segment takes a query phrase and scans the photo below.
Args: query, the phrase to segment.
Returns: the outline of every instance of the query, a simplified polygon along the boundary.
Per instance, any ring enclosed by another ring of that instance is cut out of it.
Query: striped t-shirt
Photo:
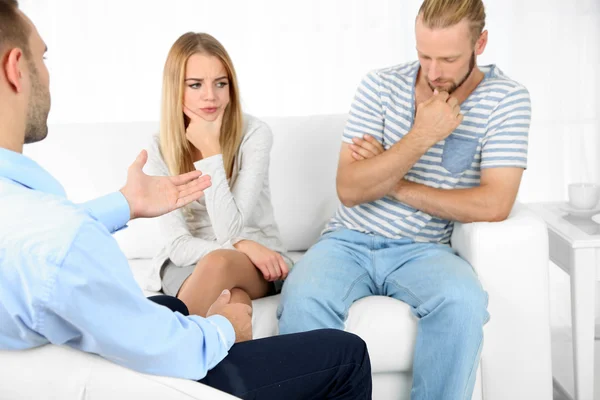
[[[530,124],[531,109],[529,93],[525,87],[507,77],[494,65],[479,67],[486,76],[460,107],[465,119],[452,134],[429,149],[405,176],[407,180],[443,189],[479,187],[481,168],[512,167],[527,168],[528,133]],[[415,85],[420,65],[417,61],[371,72],[363,80],[357,90],[343,135],[343,142],[352,143],[352,138],[369,134],[381,142],[386,150],[406,135],[413,125],[415,113]],[[341,205],[326,227],[323,233],[345,228],[395,239],[410,238],[418,242],[432,242],[449,243],[454,222],[438,218],[402,203],[389,195],[378,200],[349,208]]]

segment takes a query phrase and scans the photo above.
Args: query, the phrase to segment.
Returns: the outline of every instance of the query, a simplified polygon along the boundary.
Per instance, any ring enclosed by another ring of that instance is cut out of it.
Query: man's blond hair
[[[425,25],[432,29],[449,27],[457,24],[465,18],[469,21],[471,28],[471,33],[474,44],[483,32],[486,17],[485,10],[482,0],[425,0],[421,6],[419,13],[422,18]]]

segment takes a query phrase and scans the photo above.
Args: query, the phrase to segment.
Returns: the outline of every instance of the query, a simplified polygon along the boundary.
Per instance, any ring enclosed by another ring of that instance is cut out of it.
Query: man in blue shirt
[[[126,184],[120,191],[78,206],[67,199],[63,187],[47,172],[32,160],[22,155],[23,145],[43,140],[47,134],[47,118],[50,107],[49,78],[43,59],[47,49],[33,24],[18,8],[16,0],[0,0],[0,202],[0,349],[21,350],[53,343],[100,355],[111,361],[141,372],[196,380],[244,398],[261,399],[303,399],[308,398],[371,399],[370,363],[364,342],[354,335],[328,330],[251,341],[251,310],[247,305],[229,303],[230,293],[225,291],[209,310],[207,318],[188,316],[184,304],[176,305],[181,312],[174,312],[145,298],[133,277],[127,260],[110,234],[120,229],[132,218],[159,216],[198,199],[210,184],[210,178],[194,172],[175,177],[149,177],[141,171],[148,155],[143,151],[129,169]]]

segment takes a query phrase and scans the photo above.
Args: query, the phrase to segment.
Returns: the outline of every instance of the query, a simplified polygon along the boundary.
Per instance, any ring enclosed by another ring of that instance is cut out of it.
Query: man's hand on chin
[[[202,171],[194,171],[173,177],[163,176],[149,176],[143,172],[143,168],[149,158],[147,153],[144,149],[129,168],[125,185],[120,191],[126,199],[130,208],[130,218],[150,218],[159,216],[170,212],[186,205],[201,198],[204,190],[211,186],[210,176],[202,175]]]

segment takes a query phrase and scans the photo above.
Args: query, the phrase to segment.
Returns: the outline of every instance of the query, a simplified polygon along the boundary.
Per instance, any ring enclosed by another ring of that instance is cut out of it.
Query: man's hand
[[[278,280],[284,280],[287,276],[289,272],[289,268],[283,258],[280,254],[265,247],[256,242],[249,240],[243,240],[234,244],[235,248],[248,256],[251,261],[261,272],[266,280],[271,282]]]
[[[352,156],[355,160],[359,161],[374,157],[378,155],[383,153],[385,150],[381,143],[371,136],[365,134],[362,139],[356,137],[352,139],[353,143],[349,146],[352,151]]]
[[[364,139],[356,138],[352,139],[354,144],[350,145],[353,152],[352,155],[355,160],[359,161],[371,158],[383,153],[385,150],[383,146],[376,139],[369,135],[363,135]],[[404,192],[402,189],[406,189],[408,187],[416,185],[412,182],[402,179],[394,187],[389,195],[402,202],[403,200],[402,196]]]
[[[147,161],[148,155],[144,149],[129,168],[125,186],[120,190],[126,199],[130,207],[130,219],[155,217],[165,214],[197,200],[203,195],[203,191],[211,185],[210,175],[203,176],[200,171],[194,171],[174,177],[146,175],[142,170]]]
[[[208,121],[203,118],[185,105],[182,108],[185,114],[190,120],[189,124],[186,130],[186,137],[201,153],[203,158],[207,158],[214,155],[221,153],[220,140],[221,127],[224,114],[224,110],[220,113],[215,121]]]
[[[430,147],[449,136],[463,121],[463,116],[460,112],[460,106],[457,99],[451,96],[446,92],[439,92],[435,89],[434,95],[428,100],[418,105],[414,125],[411,131],[427,142]]]
[[[232,325],[234,329],[236,337],[235,342],[237,343],[247,341],[252,339],[252,308],[246,304],[236,303],[238,304],[230,304],[231,296],[231,292],[228,290],[224,290],[214,303],[212,304],[207,313],[207,317],[214,315],[221,315],[228,319]]]

